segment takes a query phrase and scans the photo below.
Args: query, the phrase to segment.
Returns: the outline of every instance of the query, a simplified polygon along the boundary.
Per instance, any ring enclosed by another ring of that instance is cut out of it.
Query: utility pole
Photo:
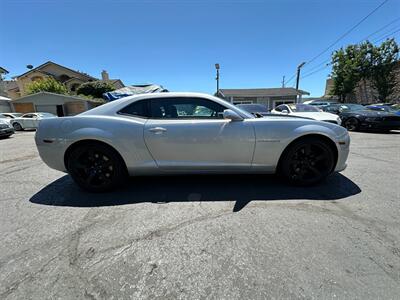
[[[215,64],[216,72],[216,81],[217,87],[216,94],[218,97],[219,91],[219,71],[220,67],[219,63],[217,63]]]
[[[301,68],[305,65],[306,62],[302,62],[297,68],[297,72],[296,85],[296,90],[300,89],[299,88],[300,72]]]
[[[283,76],[282,83],[282,88],[285,88],[285,76]]]

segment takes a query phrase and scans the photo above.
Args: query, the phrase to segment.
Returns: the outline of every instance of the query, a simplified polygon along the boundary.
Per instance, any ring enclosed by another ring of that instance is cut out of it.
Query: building
[[[273,109],[277,106],[281,104],[290,103],[297,103],[301,102],[302,96],[305,95],[309,95],[307,91],[297,90],[294,88],[255,88],[253,89],[219,89],[219,96],[230,102],[234,104],[241,104],[258,103],[265,104],[268,109]]]
[[[14,77],[14,79],[5,83],[6,85],[8,96],[13,100],[27,95],[27,87],[30,83],[50,77],[52,77],[65,85],[69,92],[73,94],[82,83],[93,81],[98,81],[98,79],[80,71],[73,70],[64,66],[49,61],[35,68],[32,68],[22,74]],[[110,79],[108,74],[104,69],[101,73],[102,77],[101,81],[109,82],[117,89],[125,86],[120,79]]]
[[[5,82],[4,80],[4,76],[9,73],[7,70],[1,67],[0,68],[0,96],[6,97],[7,95],[6,88],[4,82]]]
[[[54,114],[58,116],[72,116],[97,106],[103,103],[98,100],[90,99],[77,96],[68,95],[64,95],[47,92],[40,92],[38,93],[21,97],[12,101],[11,100],[12,107],[15,112],[23,113],[34,112],[48,112]]]

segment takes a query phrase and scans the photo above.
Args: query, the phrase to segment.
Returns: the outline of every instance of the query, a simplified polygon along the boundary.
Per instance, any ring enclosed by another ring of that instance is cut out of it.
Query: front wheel
[[[124,182],[127,177],[126,167],[120,155],[112,148],[106,145],[98,143],[92,143],[90,144],[84,144],[73,149],[67,159],[67,170],[75,182],[82,188],[91,192],[103,192],[113,190]]]
[[[292,184],[305,186],[317,183],[325,179],[334,169],[334,165],[335,161],[334,156],[334,152],[326,142],[317,138],[304,138],[294,143],[285,151],[280,164],[280,174]]]
[[[13,123],[12,125],[16,131],[20,131],[23,130],[23,127],[17,122]]]
[[[358,119],[351,117],[345,121],[344,126],[348,131],[357,131],[359,128],[359,124],[360,126]]]

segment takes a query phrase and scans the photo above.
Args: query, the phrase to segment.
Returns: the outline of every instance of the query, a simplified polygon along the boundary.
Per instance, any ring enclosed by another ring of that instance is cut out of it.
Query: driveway
[[[289,187],[272,176],[193,176],[136,178],[131,180],[129,186],[114,193],[100,194],[88,194],[78,189],[67,175],[50,169],[38,157],[33,138],[34,132],[22,132],[0,142],[0,299],[36,298],[143,299],[204,299],[324,298],[395,299],[400,295],[400,134],[351,133],[352,142],[348,168],[340,174],[333,175],[322,185],[307,188]]]

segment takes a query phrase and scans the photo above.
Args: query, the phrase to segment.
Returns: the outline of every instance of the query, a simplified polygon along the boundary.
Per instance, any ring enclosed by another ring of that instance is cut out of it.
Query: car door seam
[[[145,134],[146,130],[146,126],[149,121],[149,119],[147,119],[144,124],[143,127],[142,135],[144,144],[149,154],[155,163],[155,164],[159,169],[159,166],[153,155],[150,150],[146,142]]]

